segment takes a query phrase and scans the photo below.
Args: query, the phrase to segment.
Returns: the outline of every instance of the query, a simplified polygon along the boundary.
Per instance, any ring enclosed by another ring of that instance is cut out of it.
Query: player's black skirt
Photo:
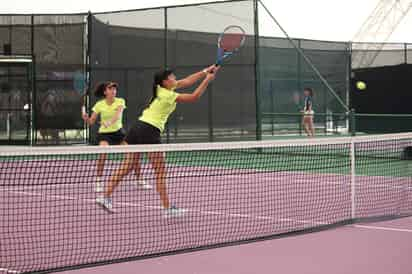
[[[160,130],[157,128],[149,124],[139,120],[133,126],[128,132],[125,141],[129,144],[159,144],[161,143],[160,136]]]
[[[105,141],[109,143],[109,145],[120,145],[124,140],[126,136],[125,131],[122,129],[118,130],[118,131],[110,133],[98,133],[97,138],[98,142]]]

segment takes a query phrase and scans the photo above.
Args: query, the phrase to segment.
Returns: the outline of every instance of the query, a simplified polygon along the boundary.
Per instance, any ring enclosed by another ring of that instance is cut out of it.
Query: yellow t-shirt
[[[123,98],[115,98],[113,103],[110,105],[108,105],[105,99],[103,99],[97,102],[91,110],[97,114],[100,114],[101,125],[99,128],[98,132],[101,133],[111,133],[115,132],[119,130],[123,127],[122,122],[122,115],[120,115],[119,119],[114,123],[108,127],[103,127],[103,122],[109,122],[115,115],[119,108],[120,107],[126,108],[125,101]]]
[[[162,132],[164,131],[164,128],[170,114],[175,110],[176,106],[176,99],[179,95],[173,90],[169,90],[165,88],[158,86],[157,91],[157,96],[149,106],[144,110],[142,114],[139,118],[139,120],[147,123],[157,128]]]

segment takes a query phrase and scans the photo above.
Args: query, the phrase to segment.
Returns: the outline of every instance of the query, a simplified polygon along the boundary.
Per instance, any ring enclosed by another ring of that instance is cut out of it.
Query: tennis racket
[[[219,35],[218,44],[216,66],[221,66],[224,60],[230,57],[236,52],[244,45],[246,37],[245,31],[239,26],[232,25],[225,28],[223,32]]]
[[[86,110],[87,98],[89,95],[88,91],[86,90],[84,94],[82,96],[81,103],[82,101],[81,112],[83,114],[87,114]]]
[[[86,110],[87,98],[89,94],[87,89],[86,86],[86,81],[84,73],[80,72],[82,71],[78,71],[74,74],[73,81],[73,87],[81,96],[81,112],[82,114],[86,114]]]

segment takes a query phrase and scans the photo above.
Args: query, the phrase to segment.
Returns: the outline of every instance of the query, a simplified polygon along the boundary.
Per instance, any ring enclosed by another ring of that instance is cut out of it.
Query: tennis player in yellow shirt
[[[90,125],[94,124],[100,115],[100,125],[97,137],[99,146],[120,145],[127,144],[124,140],[125,136],[122,123],[122,116],[123,112],[126,107],[125,99],[116,97],[118,85],[114,82],[105,82],[97,85],[94,93],[96,97],[100,99],[95,104],[92,109],[92,115],[89,117],[88,113],[83,113],[82,117],[85,122]],[[103,192],[104,187],[102,178],[103,176],[104,166],[107,155],[105,154],[100,154],[97,164],[97,175],[95,183],[95,192]],[[138,185],[145,189],[150,189],[152,185],[146,184],[143,180],[139,180],[140,174],[140,166],[135,166],[135,172],[138,179]]]
[[[207,88],[208,84],[215,78],[215,75],[219,68],[213,65],[201,71],[193,74],[181,80],[177,80],[172,70],[165,70],[157,72],[154,77],[153,88],[153,94],[150,102],[128,133],[125,140],[128,144],[161,144],[160,136],[170,115],[175,109],[177,103],[192,103],[197,101]],[[165,211],[165,217],[175,217],[182,216],[185,211],[170,204],[166,187],[166,171],[164,155],[162,152],[153,152],[147,154],[151,164],[155,171],[156,177],[156,189],[159,194],[162,205]],[[97,203],[101,205],[110,212],[113,212],[112,197],[113,192],[124,176],[131,172],[136,166],[140,166],[140,157],[139,153],[129,153],[125,158],[121,165],[115,172],[108,183],[104,196],[97,199]],[[186,88],[191,86],[203,78],[203,80],[193,93],[177,93],[174,89],[181,88]]]

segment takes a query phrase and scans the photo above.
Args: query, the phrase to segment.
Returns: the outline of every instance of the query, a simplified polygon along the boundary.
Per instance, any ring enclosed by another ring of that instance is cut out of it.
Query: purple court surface
[[[241,245],[207,250],[137,261],[64,272],[68,274],[88,274],[109,273],[130,274],[134,273],[155,274],[165,273],[190,274],[268,274],[276,273],[287,274],[378,274],[412,274],[412,218],[405,218],[391,221],[358,225],[350,225],[325,231],[264,241]]]
[[[189,210],[183,220],[169,225],[160,215],[158,196],[155,192],[141,192],[127,178],[115,195],[116,214],[108,214],[96,206],[90,182],[80,177],[78,183],[63,182],[67,177],[50,179],[64,184],[49,185],[11,186],[0,193],[0,209],[9,213],[1,218],[11,226],[0,226],[1,233],[6,236],[1,248],[6,263],[12,258],[16,266],[37,263],[53,267],[78,263],[80,257],[72,254],[73,250],[88,252],[87,257],[82,259],[90,262],[126,256],[138,245],[140,251],[155,252],[219,242],[223,239],[235,241],[250,233],[266,235],[335,222],[349,218],[351,213],[351,197],[350,180],[349,175],[278,172],[275,180],[265,172],[226,174],[220,180],[218,176],[201,178],[201,183],[193,184],[190,177],[170,178],[169,192],[180,205]],[[319,232],[221,248],[72,271],[65,273],[177,273],[181,274],[258,273],[370,273],[379,274],[412,273],[412,217],[385,222],[350,225]],[[387,214],[401,210],[409,213],[412,206],[412,192],[403,190],[411,183],[409,178],[358,176],[357,181],[357,210],[360,216],[373,216],[378,204],[384,206]],[[10,264],[5,268],[2,263],[0,273],[20,273]],[[232,177],[233,182],[250,182],[244,187],[221,183]],[[204,170],[191,168],[189,175],[202,176]],[[177,170],[176,174],[184,175],[187,168]],[[155,226],[171,228],[155,230]],[[47,261],[54,257],[63,261]]]

